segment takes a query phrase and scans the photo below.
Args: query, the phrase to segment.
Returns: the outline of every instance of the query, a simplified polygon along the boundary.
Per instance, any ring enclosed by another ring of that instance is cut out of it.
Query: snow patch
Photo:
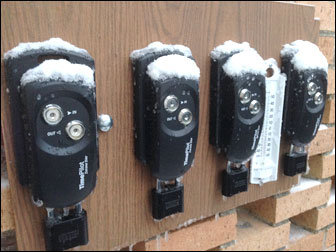
[[[238,43],[231,40],[224,42],[224,44],[216,47],[212,50],[210,55],[212,59],[216,60],[217,59],[222,55],[225,54],[229,54],[233,52],[239,52],[250,49],[250,46],[248,42]]]
[[[143,56],[149,53],[162,52],[162,51],[173,52],[177,52],[175,51],[181,52],[184,56],[188,57],[193,55],[192,54],[189,48],[183,45],[176,45],[164,44],[158,41],[150,43],[147,47],[141,49],[135,50],[130,54],[130,57],[132,61],[134,61]]]
[[[310,179],[302,177],[299,184],[298,184],[294,186],[290,189],[290,193],[295,193],[301,191],[306,190],[315,186],[317,186],[321,184],[321,182],[317,180]]]
[[[33,42],[21,43],[17,46],[6,53],[4,55],[5,60],[9,59],[10,58],[16,58],[28,51],[33,50],[62,50],[74,52],[84,55],[88,57],[91,57],[89,53],[84,49],[79,48],[73,45],[68,42],[64,41],[60,38],[51,38],[51,39],[41,42]]]
[[[1,177],[1,189],[4,189],[9,188],[9,180],[5,178]]]
[[[290,241],[297,241],[310,234],[308,231],[292,223],[291,222],[290,229],[290,235],[289,237]]]
[[[314,44],[308,41],[297,40],[289,44],[285,44],[282,49],[280,53],[282,58],[286,56],[292,57],[291,62],[296,70],[301,71],[308,69],[318,69],[328,72],[328,63],[326,57],[322,53],[318,47]]]
[[[73,64],[68,61],[63,59],[57,60],[47,60],[42,63],[38,66],[34,68],[30,69],[23,74],[21,80],[21,85],[22,87],[31,82],[46,82],[52,80],[61,80],[67,82],[81,82],[82,85],[86,85],[92,87],[94,86],[94,74],[93,70],[89,67],[85,65],[79,64]]]
[[[327,203],[327,206],[329,206],[333,204],[335,204],[335,188],[332,188],[330,192],[330,197]]]
[[[258,75],[266,75],[266,72],[267,66],[265,62],[259,54],[253,49],[249,49],[236,54],[235,54],[227,60],[227,61],[222,67],[226,74],[233,77],[236,76],[240,76],[244,74],[245,73],[250,73]]]
[[[154,61],[148,65],[146,73],[154,80],[164,80],[175,77],[180,78],[184,77],[185,79],[189,79],[198,81],[200,76],[200,70],[196,64],[195,61],[184,56],[174,54],[171,55],[163,56]]]
[[[323,130],[324,130],[328,129],[328,126],[324,124],[320,124],[318,131]]]

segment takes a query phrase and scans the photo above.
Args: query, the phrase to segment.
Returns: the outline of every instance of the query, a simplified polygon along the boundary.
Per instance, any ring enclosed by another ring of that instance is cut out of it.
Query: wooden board
[[[95,60],[96,66],[97,95],[98,113],[107,113],[113,116],[115,124],[110,132],[100,134],[100,169],[98,173],[98,183],[93,193],[85,200],[84,207],[88,212],[90,245],[78,249],[93,250],[109,250],[122,247],[151,237],[166,230],[175,228],[189,219],[212,215],[258,199],[289,189],[298,179],[284,177],[280,168],[278,181],[266,184],[262,187],[250,184],[249,191],[223,201],[221,194],[220,173],[224,166],[224,158],[217,155],[214,148],[208,143],[209,127],[209,92],[210,62],[209,53],[213,48],[227,40],[233,40],[238,42],[247,41],[265,58],[273,57],[279,60],[279,53],[282,45],[297,39],[301,39],[318,42],[319,22],[314,19],[314,7],[272,2],[102,2],[1,2],[1,55],[21,42],[36,41],[43,41],[53,37],[59,37],[75,45],[88,50]],[[133,136],[132,73],[129,55],[132,50],[142,48],[155,41],[173,44],[184,44],[190,48],[197,63],[201,70],[200,89],[200,119],[199,138],[196,155],[195,164],[182,180],[185,186],[185,212],[157,223],[151,217],[150,191],[155,185],[155,181],[150,175],[148,168],[142,165],[133,155]],[[32,205],[29,191],[18,184],[14,162],[10,116],[4,76],[4,64],[1,60],[1,118],[15,216],[18,246],[19,250],[44,250],[43,229],[43,221],[46,212]],[[287,151],[289,146],[283,143],[282,150]]]

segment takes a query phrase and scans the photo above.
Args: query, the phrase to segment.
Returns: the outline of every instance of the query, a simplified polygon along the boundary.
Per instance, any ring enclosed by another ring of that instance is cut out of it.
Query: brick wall
[[[315,16],[320,19],[320,35],[319,46],[329,61],[328,86],[328,99],[323,119],[328,128],[320,131],[311,145],[309,161],[310,172],[302,178],[301,184],[287,192],[254,202],[249,204],[194,223],[188,226],[188,222],[179,230],[169,230],[150,239],[122,249],[123,250],[202,250],[221,251],[234,250],[238,251],[247,250],[335,250],[335,155],[333,150],[335,145],[335,2],[329,1],[322,2],[304,1],[298,3],[315,5]],[[7,178],[2,139],[1,139],[1,250],[15,250],[15,226],[11,204],[10,189]]]

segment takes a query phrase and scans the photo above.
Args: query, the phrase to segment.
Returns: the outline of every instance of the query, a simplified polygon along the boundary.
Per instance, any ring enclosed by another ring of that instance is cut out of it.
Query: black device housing
[[[49,82],[27,83],[21,90],[21,96],[23,105],[26,146],[27,161],[27,166],[32,176],[32,188],[33,196],[43,201],[45,206],[50,208],[65,207],[73,205],[84,199],[93,189],[96,183],[96,173],[98,169],[97,115],[96,108],[95,89],[78,83],[68,83],[61,81],[51,81]],[[60,123],[56,125],[48,125],[44,120],[42,116],[43,108],[48,104],[55,104],[61,107],[65,116]],[[66,124],[74,120],[78,120],[82,122],[85,128],[85,136],[77,142],[68,137],[65,131]],[[76,111],[76,114],[68,114],[68,112]],[[39,96],[40,100],[35,99]]]
[[[242,163],[248,160],[254,153],[258,145],[263,125],[265,101],[265,76],[248,73],[238,77],[231,77],[226,74],[222,67],[231,56],[235,53],[221,55],[217,60],[211,59],[210,105],[210,132],[209,139],[211,144],[224,151],[228,160],[234,163]],[[251,101],[247,104],[241,104],[239,97],[239,91],[244,88],[251,90],[252,96]],[[258,100],[262,108],[259,113],[255,115],[250,114],[248,108],[252,100]]]
[[[69,249],[77,246],[84,245],[88,244],[88,230],[87,215],[85,209],[80,213],[78,213],[73,209],[69,211],[69,215],[57,218],[48,219],[45,224],[45,242],[47,251],[61,251]]]
[[[284,157],[284,174],[287,176],[294,176],[301,173],[305,173],[306,172],[307,162],[307,153],[294,153],[290,154],[286,153]]]
[[[162,81],[156,81],[151,79],[146,73],[149,64],[160,57],[171,54],[177,54],[184,55],[180,52],[161,51],[163,52],[151,52],[133,61],[134,87],[134,117],[135,139],[135,155],[142,161],[150,166],[152,174],[155,178],[166,181],[175,179],[183,175],[191,166],[193,162],[197,143],[199,108],[199,90],[198,81],[181,78],[172,78]],[[181,101],[188,101],[184,104],[180,104],[178,109],[172,113],[167,112],[164,107],[164,99],[169,95],[175,95]],[[186,126],[179,123],[177,119],[179,112],[184,108],[188,108],[192,112],[193,118],[192,122]]]
[[[283,121],[283,130],[290,142],[295,145],[303,147],[311,142],[316,135],[320,124],[322,120],[325,105],[327,89],[327,73],[322,70],[315,70],[309,69],[302,71],[298,71],[291,62],[292,57],[289,56],[281,57],[282,63],[281,71],[287,75],[285,98],[285,103]],[[308,94],[307,84],[313,81],[317,86],[317,91],[322,93],[324,99],[322,103],[317,105],[314,102],[314,97]]]
[[[27,70],[38,66],[41,62],[41,57],[50,58],[63,58],[72,63],[85,64],[94,70],[94,62],[91,57],[71,51],[55,50],[30,50],[15,58],[8,58],[5,62],[7,83],[9,91],[12,119],[15,152],[20,182],[31,187],[34,198],[43,201],[45,207],[55,208],[71,206],[83,200],[93,189],[96,183],[96,172],[98,168],[97,114],[96,109],[95,87],[90,87],[76,83],[68,83],[58,80],[46,82],[32,82],[20,87],[20,78]],[[42,110],[46,104],[56,104],[62,108],[64,117],[58,125],[54,126],[48,125],[42,118]],[[85,136],[79,141],[72,140],[65,134],[65,125],[72,120],[81,120],[86,128]],[[79,186],[83,174],[79,174],[81,170],[84,175],[84,188],[80,189]],[[67,111],[77,110],[77,114],[68,114]],[[53,132],[53,137],[47,136],[48,132]]]
[[[176,185],[168,185],[166,189],[165,187],[162,192],[159,192],[155,189],[152,190],[152,205],[153,203],[152,210],[152,215],[154,219],[159,220],[163,219],[165,217],[176,213],[180,213],[184,211],[184,186],[182,185],[174,186]]]
[[[248,168],[244,165],[243,165],[239,168],[231,169],[227,169],[223,171],[222,176],[222,195],[227,196],[225,197],[230,197],[241,192],[244,192],[248,190]]]
[[[94,70],[94,61],[90,56],[81,54],[76,52],[59,49],[58,50],[46,49],[34,49],[23,53],[18,57],[5,59],[5,71],[7,86],[9,92],[10,102],[11,116],[13,136],[14,151],[19,180],[22,185],[27,185],[31,184],[30,175],[26,166],[27,164],[27,160],[25,148],[25,139],[22,119],[23,109],[20,94],[20,81],[22,76],[26,71],[39,65],[43,59],[62,58],[67,60],[72,63],[83,64],[88,66]]]

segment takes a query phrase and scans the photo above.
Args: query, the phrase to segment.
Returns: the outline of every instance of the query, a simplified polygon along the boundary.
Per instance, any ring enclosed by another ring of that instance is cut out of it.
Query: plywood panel
[[[110,132],[100,134],[100,169],[98,173],[98,183],[93,193],[85,200],[84,208],[88,210],[90,244],[79,249],[107,250],[125,246],[151,237],[168,229],[173,229],[188,219],[211,215],[288,189],[298,178],[285,178],[279,170],[279,181],[259,186],[251,185],[248,192],[223,201],[220,191],[220,173],[224,166],[224,158],[218,156],[208,141],[209,107],[210,51],[216,46],[229,39],[240,42],[247,41],[265,58],[273,57],[279,60],[279,52],[283,44],[298,39],[308,40],[314,42],[318,41],[319,22],[314,20],[314,7],[270,2],[86,2],[1,2],[1,55],[21,42],[48,40],[51,37],[59,37],[77,46],[87,49],[94,58],[96,63],[97,98],[98,112],[111,114],[115,123]],[[135,159],[133,152],[132,73],[129,55],[132,50],[145,47],[149,43],[157,40],[167,43],[186,45],[190,48],[197,63],[201,70],[200,89],[200,118],[199,139],[194,167],[186,174],[183,181],[185,186],[185,212],[157,223],[151,218],[150,189],[155,186],[155,180],[151,177],[148,169]],[[19,250],[35,250],[44,249],[43,228],[44,211],[32,205],[29,192],[18,184],[14,162],[9,108],[4,77],[4,65],[2,60],[1,65],[1,121],[4,138],[9,177],[12,193]],[[288,145],[283,143],[282,150],[288,150]]]

